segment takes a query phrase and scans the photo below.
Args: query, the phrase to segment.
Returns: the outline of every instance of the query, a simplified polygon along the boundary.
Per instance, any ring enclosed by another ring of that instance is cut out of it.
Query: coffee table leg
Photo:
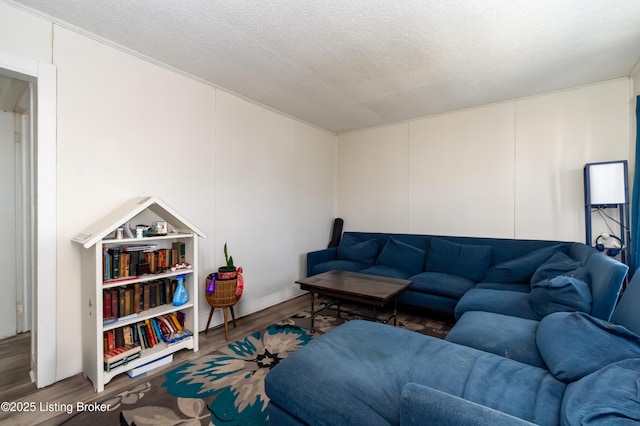
[[[314,293],[312,292],[310,292],[311,296],[311,330],[310,328],[311,333],[315,333],[314,320],[315,320],[314,297]]]
[[[394,326],[397,326],[397,301],[398,300],[394,299],[394,307],[393,314],[394,322]]]

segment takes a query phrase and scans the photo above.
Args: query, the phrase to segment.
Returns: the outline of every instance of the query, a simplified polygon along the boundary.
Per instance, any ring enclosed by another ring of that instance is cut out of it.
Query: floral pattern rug
[[[268,424],[268,400],[264,388],[264,378],[270,370],[290,354],[310,342],[314,336],[309,332],[311,313],[307,310],[281,322],[249,335],[218,350],[185,363],[162,375],[151,376],[148,382],[136,385],[129,390],[107,398],[100,402],[112,405],[108,413],[81,413],[68,420],[65,425],[137,425],[264,425]],[[451,327],[451,323],[399,313],[398,326],[425,334],[443,338]],[[324,311],[315,315],[316,336],[325,333],[345,321],[362,318],[357,307],[351,310],[347,307],[338,318],[335,312]],[[389,313],[382,312],[379,317],[386,318]]]

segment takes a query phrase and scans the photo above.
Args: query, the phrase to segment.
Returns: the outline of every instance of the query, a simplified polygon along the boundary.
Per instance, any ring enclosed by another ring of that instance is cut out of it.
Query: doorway
[[[0,196],[4,202],[0,212],[0,254],[0,268],[3,272],[3,278],[0,282],[0,339],[11,337],[31,330],[32,259],[33,233],[31,225],[33,215],[31,206],[32,194],[31,188],[32,176],[31,100],[32,86],[30,82],[0,74]]]
[[[23,300],[23,314],[27,316],[30,323],[30,379],[39,389],[56,382],[57,362],[57,332],[55,319],[57,314],[56,295],[57,287],[57,227],[56,196],[57,192],[56,171],[56,102],[57,94],[55,66],[10,52],[0,50],[0,75],[30,83],[29,104],[30,110],[29,119],[22,122],[30,141],[30,152],[24,159],[29,158],[29,184],[22,182],[24,191],[28,185],[30,217],[28,227],[31,234],[31,246],[23,245],[21,250],[29,252],[28,258],[31,264],[26,268],[30,270],[31,276],[25,279],[30,282],[30,296],[26,296],[27,300]],[[26,217],[19,213],[18,218]]]

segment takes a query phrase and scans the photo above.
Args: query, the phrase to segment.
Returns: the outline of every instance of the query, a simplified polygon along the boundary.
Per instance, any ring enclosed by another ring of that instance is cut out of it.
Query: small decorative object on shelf
[[[178,282],[173,298],[173,306],[181,306],[188,302],[188,295],[186,290],[184,284],[185,275],[180,275],[176,277]]]
[[[107,383],[116,376],[163,359],[171,359],[170,354],[183,349],[198,351],[198,240],[207,236],[177,212],[156,197],[144,197],[129,201],[73,239],[85,249],[82,253],[82,322],[83,374],[92,381],[95,391],[102,392]],[[124,230],[131,230],[131,223],[143,223],[153,221],[153,233],[140,224],[135,227],[135,237]],[[123,229],[122,235],[118,235],[117,228]]]

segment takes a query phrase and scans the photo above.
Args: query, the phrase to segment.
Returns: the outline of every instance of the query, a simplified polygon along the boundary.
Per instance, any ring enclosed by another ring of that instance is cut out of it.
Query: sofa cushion
[[[448,341],[488,352],[541,368],[547,368],[541,356],[536,343],[536,331],[538,327],[539,321],[488,312],[476,311],[471,311],[463,314],[444,339]]]
[[[564,243],[552,246],[533,251],[523,256],[507,261],[498,264],[493,267],[483,281],[490,282],[499,282],[526,283],[530,282],[532,276],[538,267],[550,258],[553,254],[565,251],[567,247]]]
[[[333,270],[338,270],[352,272],[358,272],[363,269],[368,267],[372,265],[366,263],[347,260],[332,260],[315,265],[312,269],[311,275],[315,275]]]
[[[378,244],[376,240],[372,239],[364,241],[359,240],[353,236],[345,234],[338,245],[337,252],[337,259],[342,260],[347,260],[369,264],[374,264],[378,251]]]
[[[530,294],[516,291],[508,291],[488,289],[481,289],[475,288],[470,290],[461,297],[455,308],[454,313],[455,318],[459,319],[465,312],[474,311],[494,312],[495,313],[529,319],[537,319],[537,318],[531,307],[530,298]]]
[[[382,265],[376,265],[357,271],[360,273],[380,276],[403,279],[408,279],[411,275],[410,273],[401,269],[392,266]]]
[[[578,278],[567,276],[556,276],[558,277],[549,278],[534,284],[530,294],[530,301],[532,310],[536,315],[537,319],[541,319],[547,315],[554,312],[570,311],[589,312],[591,307],[591,294],[588,284]]]
[[[538,267],[531,278],[530,283],[534,284],[543,280],[567,273],[581,267],[581,263],[565,254],[565,253],[560,252],[554,254],[546,261]]]
[[[575,381],[602,368],[607,365],[618,361],[630,358],[640,358],[640,336],[621,326],[596,318],[584,313],[557,312],[549,315],[541,320],[536,333],[536,340],[539,351],[549,370],[557,379],[569,382]]]
[[[534,424],[510,415],[447,393],[436,390],[430,387],[410,382],[402,389],[400,409],[400,425],[405,426],[414,426],[435,425],[458,426],[480,425],[507,426],[533,425]]]
[[[265,380],[265,391],[274,403],[286,409],[302,423],[317,424],[320,420],[322,424],[398,424],[402,390],[407,383],[414,382],[531,421],[542,424],[556,423],[560,415],[560,403],[566,384],[554,379],[548,371],[436,338],[380,323],[354,320],[344,324],[323,335],[291,354],[270,371]]]
[[[439,272],[461,276],[473,281],[480,281],[486,274],[491,261],[492,251],[492,247],[487,245],[469,245],[456,243],[435,237],[431,239],[428,253],[426,267],[426,271],[431,272]]]
[[[410,278],[413,282],[409,288],[414,291],[439,295],[448,297],[458,299],[468,291],[473,288],[474,282],[460,276],[436,272],[423,272]]]
[[[568,384],[562,401],[561,424],[569,426],[574,425],[586,426],[591,425],[631,425],[640,423],[640,359],[628,359],[607,366],[573,383]]]
[[[474,284],[474,288],[483,289],[488,289],[508,291],[512,291],[526,293],[530,293],[531,288],[529,283],[502,283],[484,282]]]
[[[395,267],[403,270],[407,272],[411,275],[416,274],[422,271],[424,266],[426,255],[426,251],[414,246],[402,242],[391,236],[385,245],[382,251],[375,262],[378,265],[385,265]]]

